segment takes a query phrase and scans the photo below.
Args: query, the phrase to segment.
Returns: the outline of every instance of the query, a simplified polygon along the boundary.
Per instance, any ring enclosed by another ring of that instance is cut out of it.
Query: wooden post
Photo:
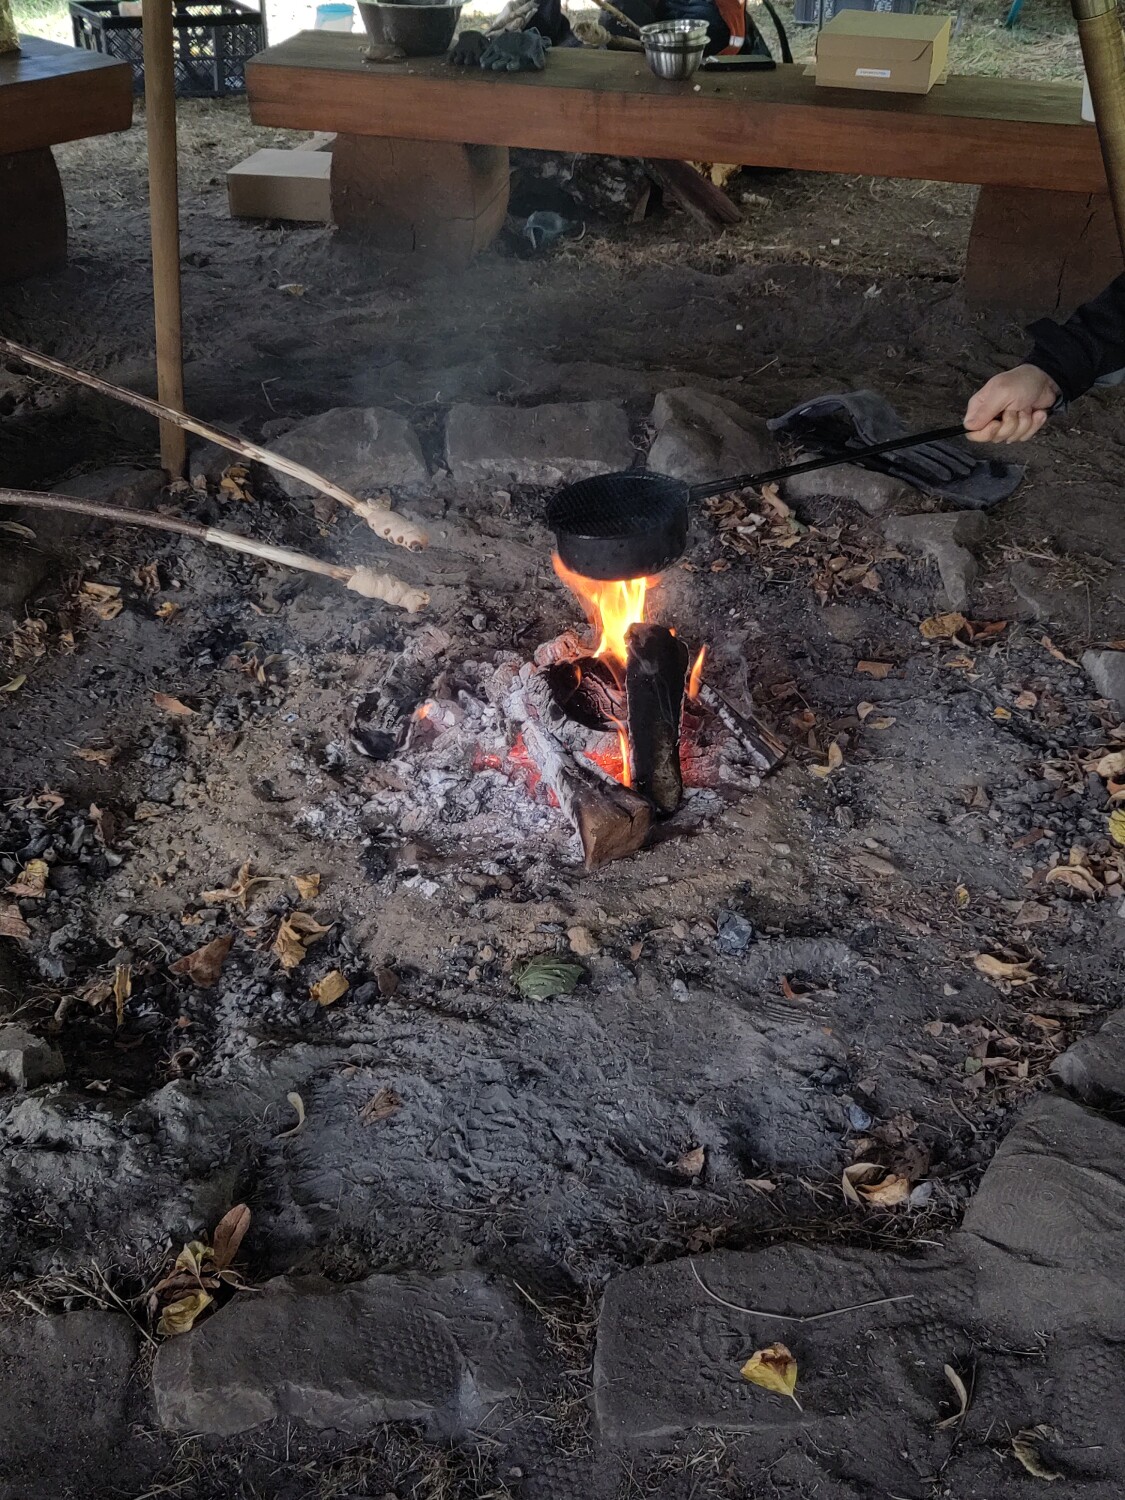
[[[158,396],[163,404],[182,412],[184,405],[176,123],[172,0],[143,0],[143,42]],[[174,478],[183,477],[186,467],[186,441],[183,429],[171,422],[160,421],[160,443],[163,468]]]
[[[1103,160],[1120,243],[1125,253],[1125,51],[1116,0],[1072,0],[1072,10],[1076,21],[1084,64],[1089,84]]]

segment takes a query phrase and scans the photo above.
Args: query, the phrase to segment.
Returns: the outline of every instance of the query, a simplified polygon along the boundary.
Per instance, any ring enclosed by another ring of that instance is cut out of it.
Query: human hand
[[[479,67],[484,53],[488,46],[488,40],[482,32],[470,30],[460,33],[446,60],[452,65],[466,67]]]
[[[1034,364],[1024,364],[991,378],[969,401],[964,420],[967,438],[975,442],[1008,443],[1027,440],[1042,428],[1061,393],[1054,381]]]

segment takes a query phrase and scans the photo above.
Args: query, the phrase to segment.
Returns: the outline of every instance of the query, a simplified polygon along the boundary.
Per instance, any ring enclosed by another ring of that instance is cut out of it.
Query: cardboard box
[[[918,94],[927,94],[946,69],[952,21],[947,17],[847,10],[835,15],[823,28],[818,38],[816,62],[816,85],[821,86]]]
[[[331,151],[264,149],[227,171],[229,209],[232,217],[275,219],[328,224],[332,222],[330,179],[332,160]]]

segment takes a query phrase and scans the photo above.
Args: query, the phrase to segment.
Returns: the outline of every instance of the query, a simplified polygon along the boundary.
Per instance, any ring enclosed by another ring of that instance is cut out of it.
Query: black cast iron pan
[[[964,436],[964,427],[958,424],[809,460],[768,471],[694,485],[645,470],[626,471],[598,476],[563,487],[548,503],[547,522],[555,536],[559,559],[568,569],[591,579],[612,580],[656,575],[677,560],[686,548],[690,503],[740,488],[755,486],[915,446]]]

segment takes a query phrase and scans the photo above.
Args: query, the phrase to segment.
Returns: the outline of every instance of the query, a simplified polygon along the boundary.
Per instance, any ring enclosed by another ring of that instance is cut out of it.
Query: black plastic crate
[[[201,0],[176,0],[173,15],[175,91],[179,97],[217,97],[245,92],[245,63],[266,46],[265,26],[262,14],[237,0],[219,0],[219,4]],[[119,14],[118,0],[69,0],[75,45],[132,63],[135,94],[144,92],[142,17]]]

